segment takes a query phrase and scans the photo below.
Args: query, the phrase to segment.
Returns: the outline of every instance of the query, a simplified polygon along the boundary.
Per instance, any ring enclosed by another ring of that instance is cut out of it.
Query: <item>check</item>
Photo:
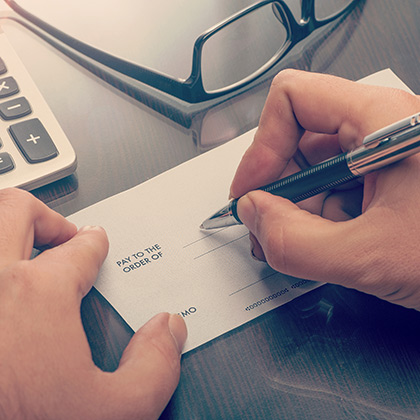
[[[205,153],[127,191],[100,202],[69,217],[77,225],[101,225],[106,229],[110,242],[110,252],[94,285],[135,331],[155,314],[162,311],[181,314],[186,321],[189,333],[184,353],[269,311],[321,285],[315,282],[290,277],[277,272],[264,263],[252,259],[250,255],[248,233],[244,226],[235,226],[209,232],[200,231],[199,227],[203,219],[226,204],[229,186],[242,155],[253,139],[254,129],[222,146]],[[399,79],[388,70],[378,74],[379,84],[398,85]]]

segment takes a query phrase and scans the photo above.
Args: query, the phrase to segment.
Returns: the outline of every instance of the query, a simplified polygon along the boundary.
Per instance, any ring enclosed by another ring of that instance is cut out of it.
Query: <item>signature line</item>
[[[270,274],[248,285],[228,295],[231,296],[244,290],[266,279],[272,276],[277,274],[277,272],[274,272]]]
[[[248,234],[248,233],[237,238],[219,246],[208,251],[195,257],[194,260],[198,259],[208,254],[221,248],[239,240],[249,235]]]

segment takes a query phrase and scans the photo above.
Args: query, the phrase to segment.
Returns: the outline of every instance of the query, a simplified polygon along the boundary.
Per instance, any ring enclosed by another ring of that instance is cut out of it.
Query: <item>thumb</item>
[[[353,231],[351,221],[341,222],[334,222],[303,210],[288,200],[259,190],[250,192],[239,199],[237,209],[239,218],[249,228],[253,245],[257,248],[253,255],[263,257],[272,268],[282,273],[311,280],[332,282],[345,285],[357,274],[353,272],[359,267],[350,260],[353,256],[350,250],[357,246],[358,239],[356,235],[351,235]]]
[[[118,369],[114,374],[114,388],[121,398],[120,401],[125,401],[128,413],[136,414],[140,418],[158,418],[170,399],[179,381],[181,352],[187,336],[186,324],[180,316],[162,313],[155,316],[135,333],[124,352]]]

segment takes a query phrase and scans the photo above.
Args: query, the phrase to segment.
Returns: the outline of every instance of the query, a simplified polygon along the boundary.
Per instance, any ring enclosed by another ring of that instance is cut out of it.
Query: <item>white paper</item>
[[[253,260],[250,255],[248,232],[244,226],[235,226],[215,231],[205,232],[198,228],[203,220],[226,204],[230,184],[241,157],[253,138],[254,129],[232,141],[187,162],[140,185],[76,213],[68,218],[78,225],[101,225],[106,229],[110,242],[110,250],[95,286],[135,331],[157,313],[163,311],[182,314],[187,324],[189,334],[184,353],[269,311],[322,284],[293,278],[276,272],[264,263]],[[376,82],[401,87],[399,80],[391,71],[387,70],[366,81],[372,84]]]

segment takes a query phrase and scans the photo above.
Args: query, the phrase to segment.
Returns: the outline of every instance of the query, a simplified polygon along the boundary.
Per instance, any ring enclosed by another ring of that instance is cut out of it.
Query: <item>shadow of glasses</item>
[[[113,87],[144,105],[156,116],[175,123],[183,128],[191,131],[193,139],[200,151],[207,150],[231,139],[256,126],[266,98],[272,80],[279,71],[286,68],[296,68],[304,70],[311,70],[311,62],[318,48],[333,35],[338,27],[343,26],[345,34],[326,60],[323,68],[328,68],[328,63],[332,61],[348,40],[354,30],[361,15],[366,0],[360,0],[351,13],[351,19],[346,14],[322,27],[314,30],[308,37],[294,46],[283,59],[253,82],[223,96],[197,103],[189,103],[122,74],[71,48],[67,45],[13,13],[1,14],[0,19],[7,19],[17,23],[33,33],[78,64]],[[315,69],[322,72],[322,68]]]

